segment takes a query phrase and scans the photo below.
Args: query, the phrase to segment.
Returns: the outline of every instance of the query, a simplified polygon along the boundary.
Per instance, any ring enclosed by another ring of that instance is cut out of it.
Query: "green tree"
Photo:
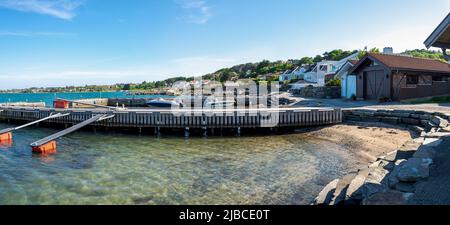
[[[301,58],[299,63],[300,65],[307,64],[314,64],[314,59],[311,57],[305,57]]]

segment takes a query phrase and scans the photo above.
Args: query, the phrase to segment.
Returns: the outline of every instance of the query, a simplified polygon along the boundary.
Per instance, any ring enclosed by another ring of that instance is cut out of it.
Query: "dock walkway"
[[[266,109],[247,109],[221,110],[179,110],[173,111],[169,109],[136,109],[116,110],[100,108],[88,109],[65,109],[43,108],[21,107],[0,107],[0,121],[17,121],[24,122],[35,121],[49,116],[56,113],[71,114],[67,116],[51,119],[46,121],[46,123],[55,124],[74,125],[90,119],[98,114],[109,115],[111,119],[94,122],[91,126],[118,128],[130,128],[134,127],[141,128],[198,128],[202,129],[215,128],[248,128],[271,127],[294,127],[313,126],[342,123],[342,110],[333,108],[288,108]]]

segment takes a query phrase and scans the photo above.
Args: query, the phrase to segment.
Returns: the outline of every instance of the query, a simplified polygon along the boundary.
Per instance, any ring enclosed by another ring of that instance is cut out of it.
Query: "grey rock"
[[[411,116],[411,113],[399,112],[395,113],[397,112],[393,112],[391,115],[395,117],[408,118]]]
[[[409,200],[413,195],[412,193],[403,193],[398,191],[390,190],[384,190],[386,191],[379,192],[373,195],[366,199],[361,203],[364,205],[405,205],[407,204]]]
[[[381,122],[395,125],[399,123],[400,119],[397,117],[382,117],[381,120]]]
[[[418,158],[434,158],[436,152],[435,148],[429,146],[423,145],[421,146],[420,146],[418,150],[414,153],[413,157]]]
[[[369,168],[368,173],[361,173],[351,182],[347,191],[347,197],[353,201],[360,201],[371,196],[376,193],[384,190],[388,188],[386,178],[389,171],[384,169],[380,166],[375,168]],[[354,190],[353,193],[349,194],[349,190]],[[358,187],[357,189],[354,187]],[[362,178],[365,177],[365,179]]]
[[[402,118],[401,121],[402,123],[412,125],[420,125],[421,121],[420,123],[420,120],[412,118]]]
[[[346,200],[354,199],[357,200],[362,200],[362,196],[360,191],[359,191],[362,186],[364,185],[366,178],[368,174],[368,170],[365,171],[361,173],[361,171],[350,183],[348,189],[347,187],[346,196]]]
[[[380,118],[379,117],[369,116],[362,116],[361,119],[361,121],[368,122],[380,122]]]
[[[336,187],[334,194],[334,196],[330,204],[331,205],[336,205],[340,204],[344,202],[346,198],[346,193],[349,186],[351,182],[356,176],[358,174],[354,173],[352,173],[345,176],[341,179],[339,181]]]
[[[422,134],[420,133],[424,132],[424,128],[423,128],[419,126],[408,126],[409,129],[414,132],[418,134]]]
[[[314,202],[315,205],[326,205],[330,204],[333,198],[334,194],[334,192],[339,181],[339,179],[336,179],[331,182],[321,191],[317,197]]]
[[[374,116],[385,117],[390,115],[390,113],[385,111],[378,111],[374,113]]]
[[[345,120],[350,121],[361,121],[361,117],[356,115],[352,115],[350,116],[345,116]]]
[[[389,173],[388,182],[388,186],[393,189],[395,189],[395,186],[400,182],[397,177],[397,175],[399,172],[402,165],[406,163],[407,160],[403,159],[395,162],[395,164],[394,168],[390,174]]]
[[[411,183],[400,182],[396,184],[395,187],[396,190],[402,192],[411,193],[415,192],[415,185],[412,183]]]
[[[400,166],[398,172],[396,176],[399,181],[408,182],[415,182],[421,179],[423,179],[429,177],[429,167],[432,163],[432,159],[428,158],[411,158]]]
[[[436,147],[440,145],[442,143],[442,139],[436,138],[425,138],[424,142],[423,143],[424,146],[432,147]]]
[[[389,171],[393,171],[395,167],[395,164],[392,162],[386,162],[388,163],[384,165],[383,168]]]
[[[383,168],[381,164],[379,167],[370,170],[365,182],[375,183],[382,184],[380,183],[385,183],[385,179],[386,177],[389,173],[389,171]]]
[[[398,159],[397,158],[398,151],[394,151],[389,153],[388,153],[385,155],[380,157],[378,160],[384,160],[390,162],[394,162]]]
[[[424,127],[432,127],[435,125],[433,124],[428,120],[421,120],[421,125]]]
[[[427,114],[423,114],[425,115],[420,115],[420,119],[423,120],[430,120],[431,119],[431,115]]]
[[[430,133],[426,133],[424,137],[431,138],[439,138],[446,137],[450,136],[450,133],[446,132],[441,132],[441,131],[445,131],[443,128],[442,130],[438,132]]]
[[[414,110],[408,110],[396,109],[391,112],[393,113],[402,113],[413,114],[417,112]]]
[[[439,116],[433,116],[431,119],[433,123],[442,128],[444,128],[448,126],[448,121]]]

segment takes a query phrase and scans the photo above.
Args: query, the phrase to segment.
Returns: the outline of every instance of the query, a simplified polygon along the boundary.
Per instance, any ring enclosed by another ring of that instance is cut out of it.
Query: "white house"
[[[306,70],[304,66],[300,66],[302,67],[297,67],[293,70],[287,70],[279,76],[279,80],[280,82],[293,80],[296,79],[302,79],[303,75]]]
[[[356,75],[352,74],[349,74],[349,70],[359,61],[355,60],[348,60],[336,73],[335,78],[337,78],[341,80],[341,94],[342,98],[351,98],[352,96],[356,96]]]
[[[358,58],[359,52],[357,52],[339,61],[331,61],[325,60],[321,62],[317,63],[317,64],[313,69],[311,72],[306,73],[304,78],[306,82],[316,83],[318,87],[319,86],[324,86],[326,82],[325,83],[325,78],[329,76],[333,78],[336,73],[344,64],[350,60],[355,60]]]

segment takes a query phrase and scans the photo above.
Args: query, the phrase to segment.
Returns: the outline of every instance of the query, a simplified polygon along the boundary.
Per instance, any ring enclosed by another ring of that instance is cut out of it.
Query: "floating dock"
[[[66,129],[30,144],[33,152],[43,154],[56,154],[56,139],[87,126],[111,128],[136,128],[140,131],[144,128],[153,128],[158,135],[161,129],[174,128],[180,128],[185,130],[185,136],[189,136],[189,132],[196,129],[201,130],[206,137],[209,130],[213,133],[215,128],[226,129],[234,129],[239,136],[242,128],[276,128],[289,127],[293,128],[309,126],[317,126],[341,123],[343,119],[342,109],[328,108],[287,108],[265,109],[237,109],[229,110],[207,109],[183,109],[179,110],[161,109],[126,109],[103,107],[104,108],[81,109],[32,108],[28,107],[0,107],[0,121],[13,122],[23,122],[27,124],[14,128],[8,128],[0,131],[0,143],[5,142],[9,145],[12,141],[12,132],[19,129],[43,122],[52,125],[64,125]]]
[[[288,108],[266,109],[245,109],[223,110],[179,110],[173,111],[169,109],[127,109],[123,110],[101,109],[65,109],[43,108],[13,107],[0,107],[0,120],[5,121],[21,121],[26,122],[39,120],[59,113],[69,115],[62,117],[47,119],[45,123],[68,125],[74,125],[90,119],[94,116],[100,114],[114,116],[107,120],[97,121],[91,124],[91,126],[103,127],[140,128],[197,128],[201,129],[210,128],[241,128],[278,127],[298,127],[323,125],[341,123],[342,121],[342,110],[330,108]]]

